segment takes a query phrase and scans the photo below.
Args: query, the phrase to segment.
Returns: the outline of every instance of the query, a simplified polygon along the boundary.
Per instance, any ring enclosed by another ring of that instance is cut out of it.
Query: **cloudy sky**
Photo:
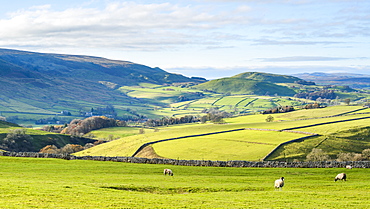
[[[129,61],[154,67],[159,67],[167,71],[183,74],[187,76],[200,76],[208,79],[231,76],[242,72],[253,71],[286,74],[309,72],[345,72],[370,74],[370,1],[366,0],[177,0],[141,0],[137,1],[103,0],[26,0],[0,0],[0,48],[7,48],[43,52],[90,55]]]

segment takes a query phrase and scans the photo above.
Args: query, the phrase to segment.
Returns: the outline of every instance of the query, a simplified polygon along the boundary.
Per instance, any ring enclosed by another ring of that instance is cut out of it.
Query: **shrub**
[[[65,134],[69,134],[77,136],[85,134],[93,130],[110,127],[124,126],[127,125],[125,122],[120,122],[115,120],[115,119],[104,117],[106,116],[92,116],[94,117],[87,118],[83,120],[77,119],[72,120],[68,126],[60,133]]]
[[[19,151],[32,151],[32,139],[33,139],[30,135],[26,134],[26,130],[24,129],[14,129],[16,130],[11,130],[3,140],[1,147],[4,149],[18,152]]]
[[[346,161],[353,161],[356,154],[357,153],[350,152],[352,153],[339,153],[337,156],[337,161],[343,162]]]
[[[266,120],[265,118],[266,122],[273,122],[274,121],[274,117],[270,115],[268,116],[267,116]]]
[[[362,156],[364,160],[370,160],[370,149],[366,149],[362,151]]]
[[[54,145],[48,145],[46,146],[39,151],[40,153],[44,153],[55,154],[59,153],[59,149]]]
[[[60,149],[60,153],[65,154],[69,154],[81,151],[84,149],[81,145],[69,144],[65,145],[64,147]]]
[[[311,152],[306,156],[306,161],[326,161],[330,159],[329,157],[330,156],[325,153],[324,153],[322,149],[313,148]]]

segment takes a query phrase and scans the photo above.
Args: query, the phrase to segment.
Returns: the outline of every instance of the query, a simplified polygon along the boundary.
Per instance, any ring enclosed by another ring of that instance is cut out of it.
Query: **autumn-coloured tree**
[[[80,145],[70,144],[68,144],[66,145],[60,149],[60,153],[65,154],[69,154],[77,152],[84,150],[84,148]]]
[[[39,151],[41,153],[57,154],[58,154],[60,150],[54,145],[48,145],[46,146]]]
[[[126,126],[126,122],[118,121],[114,119],[105,117],[106,116],[92,116],[94,117],[90,117],[83,120],[77,119],[71,120],[70,124],[60,133],[67,134],[78,136],[85,134],[93,130],[110,127],[125,126]]]

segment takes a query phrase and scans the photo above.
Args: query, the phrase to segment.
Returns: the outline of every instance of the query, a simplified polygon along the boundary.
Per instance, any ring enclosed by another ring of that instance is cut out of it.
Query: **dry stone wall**
[[[348,165],[352,166],[352,168],[370,168],[370,161],[355,161],[339,162],[335,161],[313,162],[289,162],[267,161],[254,162],[250,161],[221,161],[199,160],[187,160],[165,159],[161,159],[155,158],[151,159],[147,158],[127,157],[116,157],[94,156],[85,156],[81,157],[65,154],[54,154],[31,152],[0,152],[0,156],[19,157],[46,158],[56,158],[68,160],[87,160],[104,161],[108,161],[130,163],[153,164],[173,165],[188,166],[220,167],[250,167],[273,168],[344,168]]]

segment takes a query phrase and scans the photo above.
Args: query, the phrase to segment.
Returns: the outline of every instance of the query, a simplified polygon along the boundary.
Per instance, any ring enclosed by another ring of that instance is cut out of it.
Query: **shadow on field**
[[[165,188],[161,187],[145,186],[141,187],[135,186],[130,186],[124,185],[126,186],[121,186],[101,187],[102,188],[128,191],[137,192],[141,192],[157,194],[178,194],[199,193],[220,192],[235,192],[254,191],[264,191],[267,189],[263,188],[209,188],[191,187],[187,187]]]

